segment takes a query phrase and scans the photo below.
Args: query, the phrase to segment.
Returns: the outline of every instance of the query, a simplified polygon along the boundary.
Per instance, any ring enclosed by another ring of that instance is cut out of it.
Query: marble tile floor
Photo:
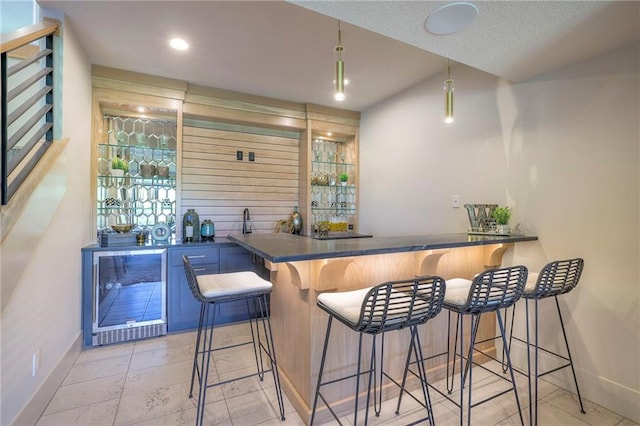
[[[137,425],[141,426],[194,425],[197,398],[187,398],[195,339],[195,331],[84,350],[38,420],[38,425]],[[278,407],[272,378],[268,375],[262,383],[255,377],[231,382],[208,390],[205,417],[205,425],[300,425],[304,424],[284,395],[286,419],[283,423],[278,416]],[[544,381],[541,387],[540,425],[597,426],[640,426],[633,422],[585,400],[586,415],[581,414],[573,395]],[[212,374],[222,380],[256,371],[251,346],[245,346],[227,351],[221,351],[214,354]],[[517,411],[511,395],[506,395],[473,410],[472,417],[473,425],[504,426],[519,424]],[[380,418],[370,415],[369,423],[373,425],[403,425],[424,417],[424,410],[410,398],[404,398],[400,415],[395,416],[396,398],[384,403]],[[459,425],[458,409],[432,390],[431,394],[436,425]],[[248,324],[242,323],[217,328],[215,339],[220,346],[238,342],[249,337]],[[498,384],[490,377],[476,372],[477,368],[474,372],[474,397],[493,391]],[[525,423],[528,424],[526,383],[517,378]],[[340,419],[346,425],[351,425],[353,416]]]

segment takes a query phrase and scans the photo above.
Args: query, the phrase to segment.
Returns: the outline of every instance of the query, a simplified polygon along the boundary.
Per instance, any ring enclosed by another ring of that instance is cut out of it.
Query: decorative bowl
[[[134,224],[113,224],[115,225],[111,225],[111,228],[118,233],[126,233],[131,231],[134,226]]]

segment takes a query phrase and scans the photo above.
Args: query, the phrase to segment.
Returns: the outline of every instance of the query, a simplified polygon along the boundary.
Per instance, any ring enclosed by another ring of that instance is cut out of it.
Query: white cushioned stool
[[[526,341],[511,335],[511,340],[516,340],[527,344],[527,371],[529,379],[529,413],[531,425],[538,425],[538,379],[543,376],[567,367],[571,368],[572,373],[580,406],[580,412],[585,413],[578,385],[559,302],[557,297],[562,294],[568,293],[576,287],[580,279],[584,265],[583,258],[574,258],[576,259],[560,260],[549,263],[538,273],[531,274],[529,278],[522,297],[525,301],[526,313]],[[554,297],[567,355],[565,356],[539,346],[539,319],[538,312],[539,300]],[[559,360],[567,361],[562,365],[543,372],[539,372],[539,349]],[[532,342],[530,337],[529,316],[529,300],[534,301],[534,341]],[[534,365],[532,370],[531,359],[531,347],[534,351]],[[534,388],[532,389],[532,378],[534,382]],[[514,316],[512,316],[512,330]]]
[[[261,278],[255,273],[247,271],[242,272],[203,275],[197,276],[187,256],[183,256],[183,262],[188,284],[194,296],[201,304],[201,308],[193,364],[189,398],[193,396],[194,380],[198,377],[199,389],[196,417],[196,425],[202,425],[204,417],[206,393],[208,388],[256,375],[263,381],[265,372],[271,371],[276,391],[281,419],[285,421],[284,407],[270,323],[267,297],[272,289],[272,283]],[[212,348],[216,315],[220,304],[239,300],[245,300],[250,319],[249,324],[253,340],[214,349]],[[211,384],[208,383],[211,352],[248,344],[252,344],[258,372]],[[265,369],[264,353],[270,365],[269,369]],[[254,316],[252,319],[250,303],[253,303]],[[264,336],[261,340],[261,325]]]
[[[522,266],[509,267],[487,270],[475,276],[473,280],[458,278],[446,280],[446,291],[443,305],[449,312],[449,324],[447,336],[451,334],[451,314],[457,315],[453,352],[449,347],[449,337],[447,337],[447,351],[430,357],[447,355],[447,392],[430,385],[428,385],[458,407],[460,412],[460,424],[463,424],[465,401],[465,388],[467,388],[466,414],[467,424],[472,425],[471,412],[472,408],[509,392],[513,391],[519,414],[521,423],[524,424],[519,401],[505,333],[505,329],[500,310],[513,305],[521,296],[524,290],[528,272],[526,267]],[[476,340],[481,314],[495,312],[500,331],[500,335],[505,349],[507,371],[510,373],[510,379],[483,366],[484,369],[509,383],[510,387],[495,394],[479,402],[472,402],[472,395],[473,385],[472,380],[473,366],[478,364],[473,360],[474,352],[478,350],[475,344],[484,343]],[[459,360],[460,376],[459,401],[455,401],[451,396],[455,374],[456,356]],[[464,354],[464,318],[467,314],[471,316],[469,338],[470,340],[466,346],[468,352]],[[450,375],[450,364],[453,371]],[[449,361],[452,354],[453,362]],[[451,383],[448,382],[451,375]]]
[[[356,379],[354,417],[353,425],[357,424],[360,389],[360,375],[368,374],[368,386],[365,411],[365,425],[368,419],[371,392],[373,383],[374,408],[377,416],[380,413],[383,375],[404,389],[406,371],[401,385],[386,374],[381,368],[377,369],[376,336],[381,335],[381,347],[379,359],[384,359],[384,332],[409,328],[411,335],[408,363],[412,353],[418,358],[422,358],[421,348],[416,344],[417,334],[417,326],[425,323],[441,311],[445,290],[444,280],[436,275],[408,280],[388,282],[369,288],[345,292],[323,293],[318,296],[317,306],[329,314],[324,344],[310,424],[314,422],[319,397],[324,403],[330,412],[339,423],[338,417],[321,391],[323,386],[354,378]],[[323,375],[332,323],[334,318],[350,329],[359,334],[357,362],[357,370],[355,374],[323,382]],[[428,421],[433,425],[433,416],[428,392],[426,375],[423,363],[419,364],[424,403],[413,397],[426,408]],[[361,370],[362,340],[364,334],[373,335],[369,368],[365,371]],[[396,415],[399,411],[400,401],[399,397]]]

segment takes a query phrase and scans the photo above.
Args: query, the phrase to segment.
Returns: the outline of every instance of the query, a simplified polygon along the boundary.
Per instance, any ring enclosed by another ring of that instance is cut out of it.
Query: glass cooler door
[[[141,250],[119,250],[95,252],[93,263],[94,271],[93,298],[94,302],[93,319],[93,344],[98,345],[161,335],[166,334],[166,249],[143,249]]]

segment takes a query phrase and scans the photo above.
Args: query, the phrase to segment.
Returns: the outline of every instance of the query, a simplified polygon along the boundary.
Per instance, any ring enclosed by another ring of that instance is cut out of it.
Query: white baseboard
[[[630,388],[607,378],[598,375],[591,371],[583,369],[574,364],[581,397],[640,424],[640,390]],[[569,367],[547,375],[542,379],[570,392],[575,393],[575,387],[571,373],[571,369]],[[525,370],[527,365],[526,352],[526,344],[521,342],[513,341],[511,353],[513,365]],[[541,371],[563,364],[547,353],[539,351],[539,367]],[[499,354],[501,346],[497,348]]]
[[[29,425],[35,425],[58,389],[73,366],[83,348],[82,341],[82,333],[80,332],[65,354],[22,410],[11,424],[16,426]]]

